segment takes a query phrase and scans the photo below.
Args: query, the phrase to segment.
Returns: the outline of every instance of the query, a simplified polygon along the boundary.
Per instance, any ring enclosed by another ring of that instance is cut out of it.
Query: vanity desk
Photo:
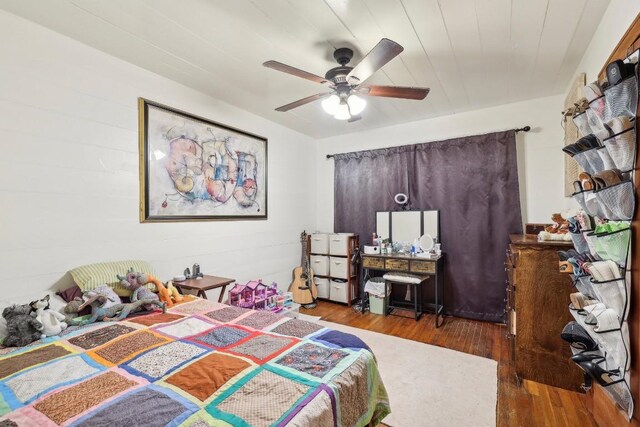
[[[444,315],[443,293],[444,291],[444,253],[436,258],[425,258],[403,254],[362,254],[362,266],[364,270],[364,277],[371,277],[370,271],[383,272],[383,273],[394,272],[408,273],[412,275],[431,278],[426,283],[427,285],[432,282],[435,296],[434,302],[421,305],[428,308],[436,314],[435,321],[436,327],[439,327],[438,318]],[[389,304],[389,308],[400,308],[402,309],[413,308],[413,303],[405,301],[399,301],[391,300]]]

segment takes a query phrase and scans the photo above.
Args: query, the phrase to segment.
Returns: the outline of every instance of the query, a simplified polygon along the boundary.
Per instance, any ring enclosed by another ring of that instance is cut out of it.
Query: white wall
[[[587,82],[595,81],[600,70],[617,44],[625,33],[640,11],[640,1],[636,0],[612,0],[604,14],[600,23],[574,75],[584,71],[587,75]]]
[[[333,160],[326,159],[326,154],[346,152],[409,144],[443,140],[456,137],[480,134],[530,125],[533,131],[517,134],[518,164],[523,222],[549,222],[552,213],[565,209],[571,203],[563,196],[563,161],[561,149],[563,145],[563,130],[560,125],[560,114],[563,96],[555,96],[414,122],[362,132],[318,140],[316,156],[317,164],[317,229],[322,230],[333,230],[333,166]]]
[[[312,139],[199,93],[5,12],[0,13],[0,106],[0,290],[4,297],[31,295],[70,282],[65,272],[80,264],[134,258],[146,259],[155,265],[164,280],[182,272],[185,267],[198,261],[204,272],[244,280],[260,278],[288,286],[292,268],[300,262],[299,232],[313,227],[315,199],[309,190],[315,186],[315,163],[300,161],[312,157],[314,148]],[[269,138],[269,219],[264,221],[140,224],[138,218],[138,154],[137,97],[143,97]]]

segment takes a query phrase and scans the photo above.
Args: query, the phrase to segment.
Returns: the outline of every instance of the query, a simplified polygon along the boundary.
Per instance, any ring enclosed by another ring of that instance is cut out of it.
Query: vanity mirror
[[[388,238],[394,242],[404,242],[409,243],[426,234],[431,236],[436,242],[440,241],[439,210],[428,210],[426,211],[380,211],[376,212],[376,233],[383,238]]]

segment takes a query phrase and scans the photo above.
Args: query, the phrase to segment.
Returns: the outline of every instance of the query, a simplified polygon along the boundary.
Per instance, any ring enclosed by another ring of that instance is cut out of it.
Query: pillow
[[[82,292],[92,290],[104,284],[106,284],[113,288],[116,293],[120,296],[129,296],[131,292],[120,284],[117,275],[125,275],[130,268],[137,272],[155,275],[154,269],[149,263],[139,260],[126,260],[121,261],[91,264],[74,268],[70,272],[75,282]],[[151,289],[155,289],[154,285],[151,284],[147,286]]]
[[[77,284],[74,284],[74,285],[64,290],[60,291],[57,292],[57,295],[61,297],[66,303],[73,301],[76,297],[81,299],[82,295],[82,291]]]

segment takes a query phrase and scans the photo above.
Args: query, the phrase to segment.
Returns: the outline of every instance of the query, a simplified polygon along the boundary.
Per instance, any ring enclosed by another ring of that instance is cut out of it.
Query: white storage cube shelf
[[[354,235],[351,233],[339,233],[329,235],[329,253],[332,255],[346,256],[348,254],[349,244],[349,237]]]
[[[330,287],[330,293],[329,298],[330,300],[344,303],[348,303],[348,283],[344,281],[335,280],[331,280]]]
[[[333,278],[348,279],[348,275],[349,259],[340,257],[329,257],[329,264],[330,266],[329,271],[329,275]]]
[[[322,255],[310,255],[310,265],[315,275],[325,276],[329,275],[329,257]]]
[[[358,244],[357,237],[352,233],[314,233],[310,236],[309,263],[314,274],[314,278],[318,293],[317,298],[348,304],[351,297],[349,291],[357,277],[356,266],[350,268],[350,252],[352,243]]]
[[[320,278],[316,277],[315,280],[314,279],[317,289],[317,297],[326,299],[330,298],[330,283],[329,279],[325,278]]]
[[[329,235],[324,233],[315,233],[311,235],[311,253],[318,254],[329,254]]]

